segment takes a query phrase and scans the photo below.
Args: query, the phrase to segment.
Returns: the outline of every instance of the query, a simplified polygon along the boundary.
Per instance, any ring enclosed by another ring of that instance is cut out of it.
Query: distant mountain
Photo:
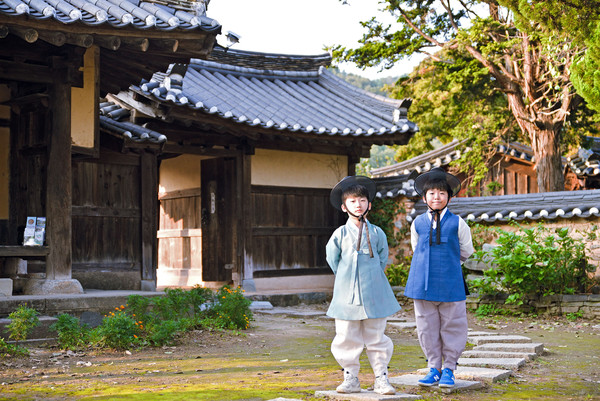
[[[347,82],[355,86],[367,91],[381,95],[386,96],[389,94],[384,90],[385,85],[392,87],[399,77],[388,77],[382,78],[375,80],[371,80],[356,74],[348,73],[341,71],[336,67],[328,69],[335,75],[343,79]]]

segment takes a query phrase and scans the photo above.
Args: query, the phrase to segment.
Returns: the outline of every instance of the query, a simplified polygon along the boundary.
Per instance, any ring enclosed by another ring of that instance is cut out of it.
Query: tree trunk
[[[509,107],[522,131],[526,133],[530,139],[535,159],[535,166],[537,178],[538,192],[545,192],[564,191],[564,180],[562,160],[560,149],[561,137],[560,133],[565,121],[556,122],[550,117],[536,117],[535,122],[523,119],[524,109],[521,98],[509,93],[508,95]]]

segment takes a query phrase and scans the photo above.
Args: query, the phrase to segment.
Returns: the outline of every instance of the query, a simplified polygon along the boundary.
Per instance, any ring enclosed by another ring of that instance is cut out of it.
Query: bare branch
[[[426,40],[433,44],[437,46],[443,47],[444,43],[440,42],[426,34],[410,20],[401,7],[398,7],[398,9],[404,19],[408,25],[412,28],[422,37]]]

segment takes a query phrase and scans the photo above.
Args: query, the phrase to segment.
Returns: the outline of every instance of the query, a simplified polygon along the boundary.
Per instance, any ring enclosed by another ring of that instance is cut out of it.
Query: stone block
[[[506,379],[513,375],[513,371],[511,370],[480,367],[464,366],[457,366],[457,368],[454,372],[456,379],[475,381],[494,382]],[[426,368],[424,369],[419,369],[418,373],[424,376],[430,371]]]
[[[83,289],[79,281],[72,279],[55,280],[47,279],[28,279],[24,286],[23,290],[24,294],[31,295],[65,294],[83,294]]]
[[[9,278],[0,278],[0,297],[8,297],[12,296],[13,292],[13,280]]]
[[[511,352],[534,353],[540,355],[544,352],[544,345],[541,343],[529,343],[488,343],[476,346],[472,350],[491,351]]]
[[[464,351],[461,355],[461,357],[466,358],[524,358],[528,360],[533,360],[539,355],[536,353],[515,352],[507,351],[500,351],[478,350],[470,350]]]
[[[531,343],[531,339],[527,337],[518,335],[489,335],[485,336],[469,336],[467,341],[475,345],[479,345],[487,343]]]
[[[457,363],[462,366],[482,367],[486,367],[490,368],[493,367],[497,367],[505,369],[517,370],[527,362],[527,359],[523,358],[464,358],[460,357]]]
[[[375,393],[372,391],[363,390],[359,393],[354,393],[344,394],[338,393],[334,390],[326,391],[316,391],[314,396],[334,400],[363,401],[385,401],[408,400],[416,400],[421,399],[421,396],[417,395],[398,393],[394,395],[383,395]]]
[[[463,391],[468,390],[478,389],[483,387],[483,383],[476,381],[466,380],[455,378],[455,386],[452,388],[445,389],[437,386],[429,388],[439,390],[445,393],[450,393]],[[423,377],[423,375],[413,374],[407,374],[405,375],[397,376],[389,378],[390,383],[395,386],[409,386],[422,388],[417,381]]]

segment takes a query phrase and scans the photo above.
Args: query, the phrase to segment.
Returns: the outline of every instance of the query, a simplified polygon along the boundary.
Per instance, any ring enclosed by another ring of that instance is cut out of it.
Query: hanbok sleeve
[[[334,233],[329,240],[326,246],[326,258],[327,262],[334,273],[337,273],[338,266],[341,258],[341,236],[339,228]]]
[[[387,264],[389,253],[389,249],[386,235],[380,227],[377,227],[376,231],[378,236],[378,240],[377,242],[378,246],[377,251],[379,255],[379,258],[382,270],[384,270]]]

